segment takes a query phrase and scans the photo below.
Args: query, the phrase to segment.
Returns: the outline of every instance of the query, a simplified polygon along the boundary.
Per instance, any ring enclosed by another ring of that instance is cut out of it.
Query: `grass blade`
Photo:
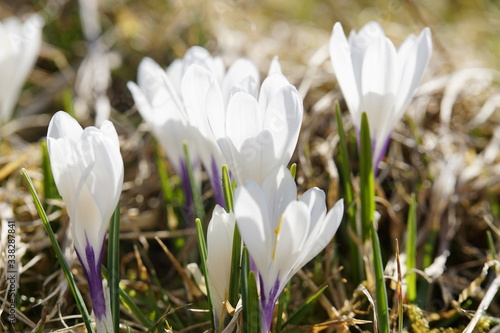
[[[82,316],[85,325],[88,332],[94,333],[94,329],[91,323],[89,314],[79,290],[78,289],[72,273],[63,255],[43,207],[34,187],[33,183],[26,169],[22,168],[21,172],[27,183],[30,192],[33,198],[34,203],[42,221],[58,259],[71,291],[72,291],[77,306]]]
[[[161,186],[164,198],[167,204],[171,204],[174,196],[173,190],[169,180],[169,178],[165,164],[161,154],[161,149],[158,143],[155,141],[155,160],[158,173],[161,182]]]
[[[341,226],[343,230],[344,238],[348,240],[351,264],[346,266],[353,280],[353,285],[358,285],[363,279],[362,275],[364,264],[358,245],[349,234],[347,228],[349,228],[361,238],[361,231],[358,230],[356,216],[356,207],[350,169],[348,151],[345,132],[343,126],[339,103],[336,102],[335,107],[335,111],[339,138],[340,162],[339,164],[342,176],[344,193],[345,206],[347,209],[346,215],[348,223],[342,223]]]
[[[373,251],[373,259],[374,271],[376,287],[376,307],[377,315],[379,326],[379,332],[386,333],[390,333],[390,326],[388,306],[388,301],[386,288],[384,275],[384,271],[381,252],[379,239],[376,231],[372,223],[371,234],[372,243]]]
[[[367,116],[365,112],[362,115],[360,139],[360,185],[361,207],[362,233],[364,241],[368,240],[370,228],[374,220],[375,202],[375,195],[374,176],[373,172],[371,151],[372,149],[370,133]]]
[[[147,317],[139,308],[136,303],[123,289],[119,288],[119,296],[121,301],[125,306],[141,323],[143,325],[149,329],[153,327],[154,323],[150,320]],[[108,279],[108,270],[103,266],[101,266],[101,272],[104,278]]]
[[[287,286],[283,291],[279,298],[278,306],[277,317],[276,325],[274,333],[280,333],[284,326],[283,325],[283,313],[284,311],[287,307],[290,301],[290,283],[291,285],[290,281]]]
[[[301,315],[313,301],[321,295],[328,287],[327,285],[322,288],[297,309],[281,327],[281,331],[282,330],[289,324],[294,322],[293,321]]]
[[[371,152],[372,148],[368,121],[366,113],[362,114],[360,141],[360,182],[362,231],[364,241],[368,241],[371,233],[371,241],[376,292],[376,309],[380,332],[387,333],[390,331],[387,293],[385,284],[384,273],[382,258],[379,239],[374,225],[375,199],[375,194],[374,177]]]
[[[414,304],[416,300],[417,296],[416,273],[413,271],[416,267],[417,236],[416,215],[416,199],[414,194],[412,194],[411,201],[408,214],[408,225],[407,238],[406,251],[407,255],[406,264],[406,269],[407,295],[409,302]]]
[[[119,287],[120,279],[120,273],[119,269],[120,257],[120,204],[118,203],[110,223],[108,247],[108,285],[110,289],[110,303],[113,325],[115,332],[119,332],[120,318],[120,285]]]
[[[246,333],[260,333],[260,308],[255,276],[253,271],[250,271],[250,261],[247,249],[244,246],[242,255],[241,289],[243,309],[243,331]]]

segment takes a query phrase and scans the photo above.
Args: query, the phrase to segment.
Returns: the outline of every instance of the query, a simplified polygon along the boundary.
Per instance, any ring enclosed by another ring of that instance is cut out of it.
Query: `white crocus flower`
[[[432,52],[432,44],[430,28],[425,28],[418,37],[414,35],[409,35],[397,51],[392,42],[386,37],[380,25],[375,22],[369,22],[357,33],[353,30],[347,40],[340,23],[335,23],[330,41],[330,51],[331,59],[336,76],[354,122],[359,137],[361,122],[361,116],[363,112],[367,113],[372,143],[372,159],[375,173],[379,162],[385,154],[391,134],[397,122],[401,119],[409,104],[427,66]]]
[[[208,287],[209,287],[216,329],[222,324],[221,320],[223,316],[223,305],[224,301],[228,300],[229,294],[230,275],[231,269],[231,255],[232,251],[235,222],[235,218],[234,213],[228,213],[221,206],[216,205],[210,222],[208,227],[207,236],[207,255]],[[235,307],[236,303],[231,305]]]
[[[241,59],[235,62],[225,74],[224,67],[220,58],[212,58],[206,49],[196,46],[189,49],[184,58],[175,60],[169,68],[165,71],[151,59],[147,58],[143,59],[138,70],[138,84],[129,81],[128,85],[139,111],[152,130],[165,151],[176,172],[183,178],[183,184],[188,184],[182,145],[184,141],[188,143],[194,168],[201,162],[207,171],[215,193],[216,202],[224,206],[220,172],[223,161],[222,154],[211,132],[206,115],[205,94],[212,81],[223,88],[225,96],[229,96],[229,92],[233,85],[240,84],[246,86],[248,90],[255,89],[258,84],[258,72],[254,65],[247,60]],[[193,70],[192,67],[200,68],[210,74],[209,79],[204,73],[200,75],[199,70]]]
[[[10,118],[20,94],[22,87],[35,63],[38,56],[42,40],[43,19],[38,14],[33,14],[23,23],[16,17],[10,17],[0,22],[0,67],[1,71],[0,80],[0,125],[8,121]]]
[[[65,112],[59,111],[53,117],[48,127],[47,142],[52,171],[57,188],[65,203],[71,224],[71,230],[77,255],[84,269],[88,282],[99,333],[112,330],[110,313],[107,303],[101,277],[101,266],[104,253],[104,244],[110,219],[117,205],[122,189],[124,171],[117,133],[112,123],[104,120],[100,129],[93,127],[82,128],[74,119]]]
[[[247,180],[244,186],[237,187],[235,191],[234,208],[238,226],[243,240],[255,265],[260,288],[261,322],[262,332],[269,332],[272,320],[274,306],[280,294],[287,283],[296,272],[319,253],[331,240],[338,228],[343,215],[343,201],[341,200],[327,213],[324,192],[317,188],[308,189],[297,201],[297,188],[289,170],[282,166],[272,171],[260,186],[252,180]]]
[[[289,163],[297,142],[303,117],[303,107],[302,100],[298,92],[279,71],[279,65],[275,59],[271,66],[272,72],[263,82],[258,96],[248,89],[249,85],[236,85],[230,92],[227,104],[225,106],[223,93],[218,89],[217,85],[212,85],[206,96],[206,104],[209,124],[235,181],[241,186],[249,178],[260,184],[273,168]]]

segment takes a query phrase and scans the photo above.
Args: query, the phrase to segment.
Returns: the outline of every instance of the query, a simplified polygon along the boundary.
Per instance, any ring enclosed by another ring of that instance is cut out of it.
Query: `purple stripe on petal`
[[[189,176],[186,163],[184,159],[181,159],[180,163],[181,165],[181,175],[180,173],[183,188],[185,195],[185,217],[186,225],[188,226],[192,225],[195,219],[194,208],[194,204],[193,193],[190,185]]]
[[[275,304],[279,296],[280,281],[277,278],[274,284],[270,291],[269,295],[265,295],[262,275],[261,277],[259,273],[260,286],[261,296],[261,332],[270,332]]]
[[[378,170],[378,165],[379,163],[385,155],[387,151],[391,136],[392,132],[391,131],[385,140],[384,144],[378,155],[379,156],[374,156],[377,140],[372,138],[371,142],[372,164],[374,175],[375,176],[377,176]],[[355,129],[357,140],[358,153],[359,151],[360,153],[360,144],[361,140],[360,135],[360,131],[356,126]],[[372,136],[373,138],[373,133]]]
[[[221,207],[226,208],[224,198],[222,186],[222,181],[220,171],[220,169],[217,164],[214,157],[212,155],[211,163],[212,175],[211,184],[214,191],[214,195],[216,203],[220,205]]]
[[[106,306],[101,275],[101,266],[103,258],[105,237],[104,239],[98,255],[97,262],[96,260],[94,248],[90,244],[86,234],[86,239],[85,258],[82,257],[76,248],[75,249],[78,258],[82,264],[88,282],[90,294],[96,319],[100,321],[104,320],[106,316]],[[89,271],[87,271],[87,266],[89,267]]]
[[[192,205],[193,201],[193,195],[192,190],[190,185],[189,176],[185,160],[183,159],[182,158],[180,162],[181,166],[181,172],[180,177],[181,175],[182,184],[186,199],[186,206],[189,207]]]
[[[391,133],[389,133],[378,155],[379,156],[373,156],[373,153],[375,145],[375,141],[373,139],[372,146],[372,152],[373,170],[375,176],[376,176],[378,172],[378,165],[379,163],[385,155],[387,151],[391,136]]]

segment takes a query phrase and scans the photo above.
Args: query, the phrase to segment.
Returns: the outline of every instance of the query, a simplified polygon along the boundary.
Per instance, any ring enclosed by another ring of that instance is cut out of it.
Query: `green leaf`
[[[119,287],[120,279],[120,244],[119,240],[120,234],[120,204],[118,203],[110,223],[108,247],[108,269],[109,273],[108,278],[108,284],[110,291],[110,304],[113,321],[113,325],[115,332],[119,332],[120,318],[120,285]]]
[[[160,146],[156,141],[155,148],[155,160],[158,172],[160,178],[162,191],[165,201],[170,205],[174,196],[172,187],[170,184],[168,175],[166,167],[160,151]]]
[[[241,257],[241,252],[242,242],[240,233],[237,225],[235,225],[233,237],[233,243],[231,257],[231,266],[230,279],[229,294],[228,299],[230,303],[235,308],[239,298],[240,265]],[[228,170],[227,166],[223,164],[222,169],[222,183],[227,212],[233,211],[233,192]]]
[[[250,261],[247,249],[244,246],[242,254],[241,288],[243,312],[243,331],[246,333],[260,333],[260,308],[255,276],[253,271],[250,271]]]
[[[351,175],[351,169],[349,164],[348,147],[347,149],[346,135],[343,126],[341,113],[339,103],[335,102],[335,110],[339,139],[339,147],[340,153],[339,164],[343,182],[345,206],[347,209],[346,213],[347,224],[342,222],[341,226],[343,231],[344,238],[348,240],[349,244],[350,264],[346,267],[350,273],[353,285],[357,285],[363,280],[364,264],[363,259],[360,253],[359,247],[357,243],[350,235],[347,228],[350,228],[361,240],[361,230],[358,230],[356,218],[356,205],[355,201]]]
[[[297,309],[281,327],[282,330],[289,324],[294,322],[308,307],[311,303],[315,300],[326,290],[328,286],[327,285],[322,288]]]
[[[136,303],[123,289],[119,288],[119,296],[121,301],[125,306],[141,323],[143,325],[149,329],[153,327],[154,323],[147,318],[144,314],[139,308]],[[107,269],[103,266],[101,266],[101,272],[104,278],[108,279],[108,273]]]
[[[205,213],[202,200],[201,195],[196,184],[196,180],[195,180],[191,162],[190,159],[189,150],[187,142],[184,142],[183,145],[184,155],[186,166],[188,172],[189,182],[193,196],[196,217],[204,221],[205,219]]]
[[[274,333],[280,333],[284,326],[283,325],[283,314],[289,303],[290,299],[290,282],[289,282],[286,287],[283,291],[279,298],[278,304],[277,319]]]
[[[33,183],[26,169],[22,168],[21,172],[24,177],[34,201],[34,203],[42,221],[50,240],[67,281],[75,299],[76,303],[88,332],[94,333],[94,329],[91,324],[90,317],[82,297],[77,287],[72,273],[63,255],[61,250],[43,207],[34,187]]]
[[[43,140],[41,142],[42,158],[42,162],[43,182],[44,196],[45,200],[49,199],[58,198],[59,196],[53,177],[50,164],[50,159],[48,154],[47,141]]]
[[[222,167],[222,185],[224,197],[224,199],[226,206],[226,211],[228,212],[233,211],[233,189],[229,175],[228,167],[224,164]]]
[[[416,273],[411,271],[416,268],[417,235],[416,210],[417,204],[415,194],[412,194],[411,201],[408,214],[408,223],[406,253],[407,253],[406,266],[406,272],[407,293],[408,299],[410,303],[415,303],[417,296]]]
[[[374,271],[376,287],[376,308],[379,328],[379,332],[386,333],[390,333],[390,327],[389,314],[387,293],[386,288],[384,275],[384,271],[381,252],[379,239],[376,231],[372,223],[371,230],[371,236],[373,251],[373,259]]]
[[[375,203],[375,192],[374,179],[371,150],[372,150],[370,133],[368,121],[366,113],[363,113],[361,122],[360,145],[360,182],[361,204],[361,215],[363,240],[368,240],[371,225],[374,219]]]
[[[290,168],[290,172],[292,176],[293,179],[297,178],[296,177],[297,165],[296,163],[293,163]]]

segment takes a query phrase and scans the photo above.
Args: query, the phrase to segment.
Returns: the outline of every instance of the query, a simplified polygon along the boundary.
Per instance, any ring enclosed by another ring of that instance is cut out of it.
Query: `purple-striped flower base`
[[[393,131],[391,131],[386,138],[384,144],[381,149],[379,154],[376,157],[374,154],[377,141],[374,137],[374,134],[371,134],[372,137],[371,142],[372,164],[373,172],[375,176],[377,175],[378,171],[378,165],[382,159],[385,155],[387,151],[391,136],[392,132]],[[358,152],[360,152],[361,151],[360,146],[361,141],[360,134],[360,130],[356,127],[355,127],[357,142]]]
[[[83,258],[75,247],[75,250],[78,258],[82,264],[85,275],[87,279],[94,312],[97,322],[105,322],[107,318],[107,309],[101,274],[101,267],[103,258],[105,237],[104,239],[98,253],[98,257],[96,257],[96,251],[90,244],[86,235],[86,240],[85,255]]]
[[[266,333],[270,332],[271,328],[274,310],[275,305],[280,293],[280,283],[279,279],[276,280],[268,295],[264,294],[264,288],[262,276],[259,275],[259,281],[261,294],[260,303],[260,310],[261,332]]]

